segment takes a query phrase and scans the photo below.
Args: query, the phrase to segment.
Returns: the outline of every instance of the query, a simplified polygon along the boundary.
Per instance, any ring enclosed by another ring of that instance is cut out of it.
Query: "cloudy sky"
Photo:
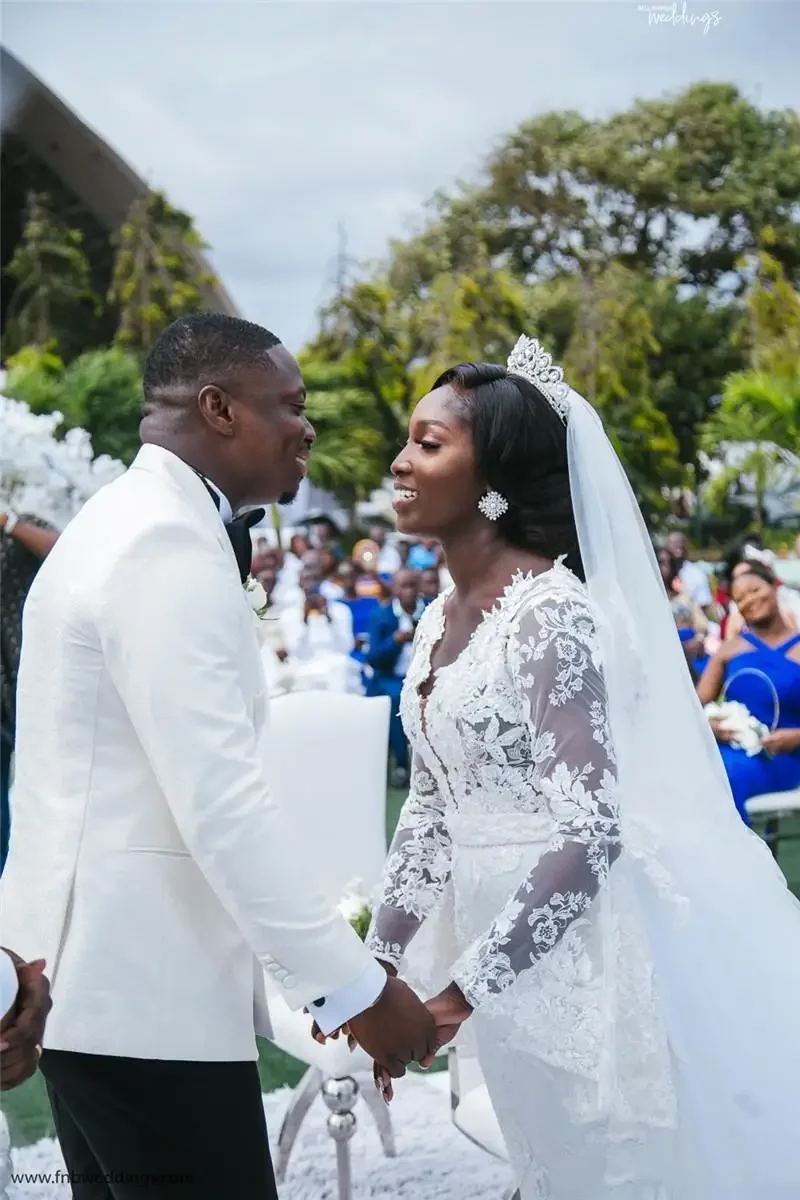
[[[340,224],[345,228],[348,253],[356,259],[380,258],[392,236],[400,236],[420,221],[426,201],[436,189],[476,175],[487,151],[520,121],[549,108],[571,107],[598,116],[626,107],[635,97],[653,97],[700,79],[729,80],[765,107],[795,106],[800,95],[800,0],[686,0],[686,14],[695,17],[717,10],[718,22],[704,34],[702,24],[653,26],[638,0],[549,0],[370,3],[173,0],[4,0],[2,41],[128,160],[151,184],[165,189],[174,203],[192,212],[212,250],[212,263],[245,316],[265,323],[296,350],[314,330],[316,308],[331,293]]]

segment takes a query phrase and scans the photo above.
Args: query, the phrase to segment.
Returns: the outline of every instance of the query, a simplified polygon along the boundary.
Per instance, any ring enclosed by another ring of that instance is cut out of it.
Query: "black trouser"
[[[194,1062],[147,1060],[45,1050],[39,1065],[45,1077],[56,1128],[75,1200],[277,1200],[277,1193],[269,1151],[257,1066],[254,1062]]]

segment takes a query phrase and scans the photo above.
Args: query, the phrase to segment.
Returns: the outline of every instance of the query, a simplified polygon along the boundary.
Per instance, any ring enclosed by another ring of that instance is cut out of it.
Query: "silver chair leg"
[[[277,1182],[284,1182],[291,1153],[302,1123],[317,1096],[324,1077],[322,1071],[314,1067],[310,1067],[294,1090],[278,1136],[275,1172]]]
[[[391,1158],[397,1157],[397,1153],[392,1123],[388,1106],[374,1087],[366,1086],[361,1093],[362,1097],[374,1120],[377,1127],[385,1156]]]
[[[349,1144],[356,1130],[356,1119],[352,1111],[357,1101],[360,1089],[356,1081],[351,1077],[327,1078],[322,1085],[323,1099],[330,1112],[327,1122],[328,1131],[336,1146],[337,1168],[339,1200],[352,1200],[351,1162]]]

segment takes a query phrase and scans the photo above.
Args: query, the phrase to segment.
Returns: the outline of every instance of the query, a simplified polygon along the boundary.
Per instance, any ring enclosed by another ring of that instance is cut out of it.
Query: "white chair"
[[[761,795],[746,801],[746,808],[749,817],[764,818],[765,824],[763,837],[773,854],[777,859],[780,841],[797,840],[797,833],[781,834],[781,820],[800,814],[800,788],[787,791]]]
[[[459,1051],[457,1047],[450,1047],[448,1057],[451,1103],[451,1119],[456,1128],[473,1143],[501,1161],[508,1162],[508,1153],[477,1057]],[[519,1193],[512,1188],[508,1195],[510,1200],[519,1200]]]
[[[269,773],[275,794],[296,817],[305,861],[334,904],[338,903],[348,886],[357,877],[371,890],[379,883],[386,852],[386,785],[390,700],[324,692],[305,692],[277,697],[270,704]],[[276,1176],[284,1180],[291,1152],[305,1115],[320,1092],[330,1111],[327,1128],[336,1145],[340,1200],[348,1200],[351,1194],[349,1145],[356,1123],[352,1110],[360,1093],[376,1121],[386,1155],[396,1155],[389,1110],[373,1086],[371,1059],[360,1049],[350,1052],[343,1037],[320,1046],[310,1036],[311,1016],[291,1011],[281,997],[266,980],[268,1014],[275,1045],[307,1064],[309,1068],[294,1092],[279,1135],[276,1158]],[[368,1079],[363,1091],[358,1085]]]

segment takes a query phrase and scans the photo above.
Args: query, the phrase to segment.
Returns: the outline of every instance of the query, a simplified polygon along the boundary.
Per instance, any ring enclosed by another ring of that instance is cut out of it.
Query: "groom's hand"
[[[348,1030],[369,1056],[382,1064],[395,1079],[403,1076],[407,1065],[427,1058],[435,1053],[437,1046],[437,1030],[435,1018],[411,989],[399,979],[390,977],[378,1001],[370,1008],[350,1020]]]

